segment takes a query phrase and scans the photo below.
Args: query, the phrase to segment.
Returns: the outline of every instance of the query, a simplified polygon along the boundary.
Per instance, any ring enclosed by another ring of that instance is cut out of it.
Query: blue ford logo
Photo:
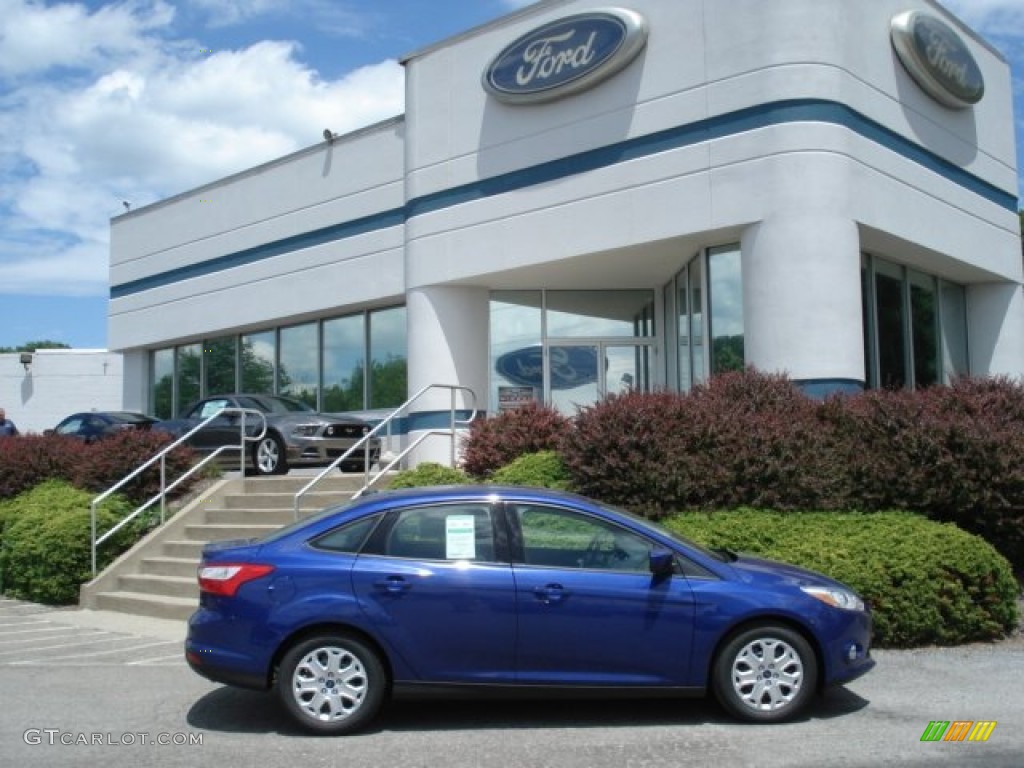
[[[553,390],[571,389],[597,380],[598,369],[596,348],[592,346],[560,346],[551,348],[551,386]],[[543,386],[543,354],[540,345],[513,350],[498,357],[495,363],[495,368],[498,373],[512,383],[539,388]]]
[[[484,88],[499,100],[514,104],[550,101],[594,86],[624,68],[646,44],[647,30],[643,17],[630,10],[613,8],[563,18],[540,27],[517,39],[498,54],[485,71],[483,79]]]
[[[908,11],[895,16],[891,23],[891,34],[893,45],[903,65],[921,88],[940,103],[953,108],[965,108],[979,102],[984,94],[984,81],[981,71],[966,44],[950,26],[937,18],[917,11]]]

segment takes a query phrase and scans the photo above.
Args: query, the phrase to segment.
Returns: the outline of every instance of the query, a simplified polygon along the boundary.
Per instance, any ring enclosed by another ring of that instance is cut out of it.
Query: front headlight
[[[832,587],[802,586],[801,590],[813,597],[836,608],[853,611],[863,611],[865,607],[864,602],[855,594],[848,590]]]
[[[298,425],[293,428],[293,434],[297,436],[308,437],[315,436],[318,432],[319,428],[319,424],[307,424],[303,425]]]

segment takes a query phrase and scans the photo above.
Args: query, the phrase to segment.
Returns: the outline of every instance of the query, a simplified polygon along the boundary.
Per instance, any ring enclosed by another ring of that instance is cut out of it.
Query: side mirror
[[[674,569],[675,557],[672,552],[666,549],[657,548],[651,550],[649,554],[649,569],[652,574],[660,577],[673,575]]]

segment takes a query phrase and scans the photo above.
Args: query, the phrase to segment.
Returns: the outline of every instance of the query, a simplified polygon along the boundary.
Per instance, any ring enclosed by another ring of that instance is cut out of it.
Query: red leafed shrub
[[[663,393],[633,393],[613,397],[580,411],[573,422],[574,429],[563,442],[563,457],[578,490],[656,517],[671,510],[725,508],[744,505],[782,509],[820,509],[835,506],[842,497],[844,482],[831,436],[818,416],[817,405],[785,377],[747,370],[720,376],[686,394]]]
[[[66,478],[68,470],[76,464],[85,448],[81,442],[73,438],[58,436],[27,435],[0,439],[0,499],[10,498],[30,489],[50,478]]]
[[[161,450],[175,439],[171,435],[164,433],[133,430],[125,430],[88,445],[78,464],[66,476],[76,487],[100,493],[108,489]],[[160,467],[157,463],[120,490],[121,494],[138,503],[147,500],[160,491]],[[193,464],[194,452],[183,445],[171,452],[166,458],[166,478],[168,483],[172,482],[183,474]],[[182,493],[194,483],[187,481],[175,489],[176,494]]]
[[[30,435],[0,439],[0,499],[13,497],[50,479],[64,479],[81,489],[98,493],[104,491],[154,455],[172,440],[171,436],[154,432],[126,431],[89,444],[70,437],[51,435],[46,436]],[[138,503],[158,492],[160,479],[159,468],[155,467],[121,490],[122,494]],[[180,447],[167,457],[168,482],[179,476],[193,463],[193,451]],[[177,492],[184,492],[190,484],[186,482],[177,488]]]
[[[848,483],[840,456],[841,441],[822,421],[819,402],[807,396],[786,375],[766,374],[749,369],[716,376],[689,394],[690,406],[714,425],[715,439],[713,461],[720,469],[718,474],[725,482],[701,493],[699,498],[718,496],[718,507],[749,506],[782,510],[844,508],[847,502]],[[703,481],[694,477],[694,483],[699,487]]]
[[[1019,569],[1024,568],[1024,386],[1005,378],[962,379],[947,387],[935,387],[919,391],[874,391],[829,402],[824,408],[826,419],[845,442],[844,462],[850,479],[852,501],[863,510],[899,508],[920,512],[935,520],[951,522],[988,540]]]
[[[462,445],[461,466],[467,473],[476,478],[487,478],[496,470],[525,454],[557,449],[563,436],[569,428],[569,420],[553,408],[533,403],[517,409],[504,412],[492,417],[476,420],[470,426],[469,434]]]
[[[673,392],[615,394],[594,405],[580,410],[573,420],[573,428],[562,441],[562,458],[572,478],[572,486],[581,493],[645,513],[657,515],[670,510],[687,508],[694,493],[693,477],[704,476],[708,486],[720,485],[723,480],[721,468],[708,460],[708,447],[715,443],[715,426],[691,408],[689,399]]]

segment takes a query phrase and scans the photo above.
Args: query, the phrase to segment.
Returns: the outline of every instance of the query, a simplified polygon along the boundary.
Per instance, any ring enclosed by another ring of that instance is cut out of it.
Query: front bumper
[[[871,656],[872,619],[868,611],[852,612],[845,616],[840,629],[831,635],[832,640],[823,647],[825,666],[823,684],[831,686],[844,684],[859,678],[875,667],[876,662]]]
[[[337,439],[314,437],[290,437],[287,447],[287,457],[289,464],[327,465],[342,455],[352,447],[356,441],[349,439]],[[371,466],[379,460],[381,446],[380,441],[375,439],[352,452],[345,461],[365,463],[367,450]]]

